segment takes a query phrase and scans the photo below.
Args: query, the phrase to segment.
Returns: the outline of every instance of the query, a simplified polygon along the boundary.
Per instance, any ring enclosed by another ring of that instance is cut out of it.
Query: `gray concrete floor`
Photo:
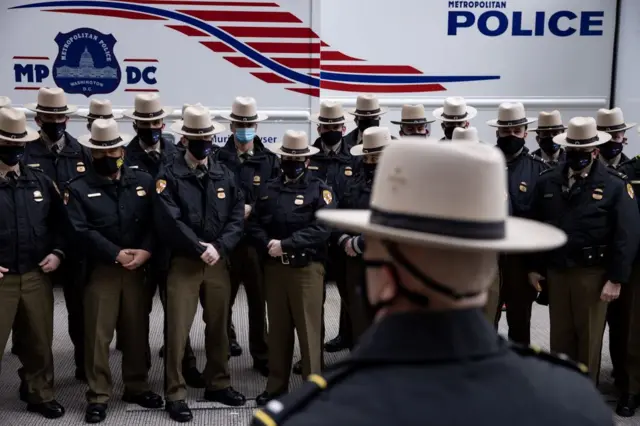
[[[46,420],[36,414],[25,412],[25,406],[18,398],[18,378],[16,372],[19,367],[18,359],[5,350],[0,377],[0,426],[69,425],[84,425],[85,393],[86,386],[73,378],[74,370],[72,348],[67,332],[66,312],[62,291],[55,289],[55,331],[53,347],[55,365],[57,400],[67,408],[67,414],[60,420]],[[265,389],[266,380],[251,369],[251,358],[248,352],[246,302],[245,293],[240,290],[234,312],[234,321],[244,352],[242,356],[231,359],[232,385],[250,399],[245,407],[238,409],[202,401],[202,390],[189,390],[189,403],[194,412],[193,425],[208,425],[231,426],[248,424],[255,406],[254,398]],[[123,390],[119,365],[121,356],[112,346],[111,362],[114,384],[114,398],[109,405],[108,418],[102,425],[113,426],[152,424],[176,426],[162,410],[146,410],[134,405],[127,404],[119,400]],[[152,366],[150,377],[152,389],[162,395],[162,364],[157,353],[162,344],[162,307],[156,299],[152,316],[151,330]],[[548,309],[534,304],[532,323],[532,343],[548,349]],[[327,339],[334,337],[338,329],[339,297],[336,289],[331,285],[327,294],[326,311]],[[200,310],[196,315],[191,335],[201,370],[204,365],[204,351],[203,323]],[[615,399],[610,377],[611,363],[608,350],[603,350],[602,365],[602,390],[604,397],[614,405]],[[619,425],[640,425],[640,412],[633,419],[617,419]],[[326,354],[326,362],[330,364],[347,354],[343,352],[336,354]],[[300,377],[292,375],[292,390],[301,383]],[[499,331],[506,334],[506,321],[503,317]],[[607,332],[603,348],[608,348]],[[297,347],[295,358],[299,357]]]

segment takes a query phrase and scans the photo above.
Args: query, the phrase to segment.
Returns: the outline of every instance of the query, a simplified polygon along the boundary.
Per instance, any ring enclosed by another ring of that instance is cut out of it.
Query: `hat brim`
[[[525,126],[532,123],[537,121],[539,119],[531,117],[526,117],[527,122],[516,124],[518,125],[506,125],[498,124],[499,119],[493,119],[486,122],[486,124],[492,127],[499,128],[505,128],[516,127]]]
[[[344,124],[349,123],[354,121],[354,118],[345,115],[343,120],[341,121],[333,121],[329,122],[321,120],[320,121],[320,117],[319,113],[311,114],[310,121],[319,124],[324,124],[328,125],[337,124]]]
[[[21,142],[23,143],[36,141],[36,140],[40,139],[40,135],[38,131],[32,129],[27,127],[26,132],[27,134],[21,138],[12,138],[1,135],[0,136],[0,140],[4,141],[13,142]]]
[[[618,129],[613,130],[611,131],[612,133],[624,131],[628,130],[638,125],[636,124],[638,123],[625,123],[626,127]]]
[[[162,114],[157,116],[151,117],[141,117],[135,114],[135,109],[126,110],[121,114],[125,117],[138,121],[153,121],[165,118],[166,117],[171,114],[171,110],[170,110],[163,106],[162,110]]]
[[[547,131],[556,131],[558,130],[565,131],[567,130],[567,126],[562,125],[562,126],[555,127],[545,128],[540,129],[540,128],[529,129],[528,131],[534,132]]]
[[[471,120],[477,116],[477,109],[470,106],[466,106],[466,110],[467,114],[464,118],[456,119],[452,119],[443,117],[444,111],[444,107],[440,107],[435,109],[432,113],[435,119],[445,122],[463,122]]]
[[[75,115],[88,119],[102,119],[99,117],[93,117],[89,116],[90,112],[81,112],[83,113],[78,113]],[[123,118],[124,117],[122,114],[118,114],[114,113],[111,115],[113,116],[105,119],[110,119],[119,120]]]
[[[415,122],[417,121],[401,121],[403,120],[397,121],[391,120],[390,123],[398,125],[414,125],[427,124],[432,123],[436,121],[435,119],[427,119],[425,116],[424,121]]]
[[[170,129],[174,133],[185,136],[191,136],[195,137],[202,136],[209,136],[221,133],[225,131],[226,127],[223,125],[214,121],[212,123],[213,129],[210,131],[202,133],[192,133],[183,131],[182,129],[184,122],[182,119],[171,124]]]
[[[83,146],[91,149],[102,150],[108,150],[116,148],[127,145],[133,138],[133,136],[128,134],[119,133],[119,137],[123,140],[116,144],[107,146],[95,145],[90,142],[91,134],[86,134],[82,135],[77,138],[78,142]]]
[[[353,156],[363,156],[380,154],[388,144],[388,143],[381,145],[375,148],[384,148],[380,150],[373,152],[369,152],[367,153],[363,152],[364,148],[363,144],[361,143],[350,148],[350,154]]]
[[[428,233],[424,233],[373,224],[370,221],[370,210],[320,210],[315,214],[319,220],[337,228],[371,235],[382,239],[424,246],[448,248],[458,248],[473,251],[496,252],[535,252],[553,249],[564,245],[567,240],[566,234],[558,228],[539,222],[527,219],[512,217],[506,219],[506,234],[504,238],[491,240],[458,238]]]
[[[220,114],[220,117],[231,122],[248,123],[256,123],[264,121],[268,119],[268,118],[267,114],[257,113],[257,118],[256,118],[252,120],[239,120],[235,118],[231,117],[231,113],[226,113],[224,114]]]
[[[587,144],[582,144],[578,145],[566,142],[567,132],[557,135],[553,138],[553,142],[561,146],[565,147],[578,148],[582,148],[595,147],[603,144],[611,140],[611,135],[605,132],[597,131],[598,141]]]
[[[317,154],[320,150],[313,146],[309,146],[309,152],[299,154],[295,154],[287,152],[282,151],[282,143],[274,143],[266,146],[272,152],[277,155],[291,157],[306,157],[311,156]]]
[[[346,112],[356,117],[375,117],[380,116],[385,114],[389,111],[388,108],[384,107],[380,107],[380,112],[373,114],[364,114],[358,113],[356,112],[357,108],[347,110]]]
[[[31,111],[38,113],[54,115],[67,115],[76,113],[79,107],[75,105],[66,105],[67,109],[63,111],[58,111],[54,112],[37,108],[38,104],[36,103],[28,103],[30,104],[25,104],[25,108]]]

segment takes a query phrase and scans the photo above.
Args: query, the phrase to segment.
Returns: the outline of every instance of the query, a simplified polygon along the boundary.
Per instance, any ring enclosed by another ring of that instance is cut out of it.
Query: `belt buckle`
[[[290,264],[289,257],[286,253],[279,257],[281,257],[281,261],[283,265],[288,265]]]

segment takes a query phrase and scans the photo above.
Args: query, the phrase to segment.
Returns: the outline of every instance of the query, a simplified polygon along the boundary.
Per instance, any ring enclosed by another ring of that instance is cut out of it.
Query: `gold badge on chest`
[[[596,200],[601,200],[603,197],[603,190],[600,188],[595,188],[592,194],[592,198]]]
[[[344,172],[345,176],[352,176],[353,172],[352,168],[350,167],[346,167]]]
[[[136,192],[139,197],[142,197],[146,196],[146,192],[142,186],[138,186],[136,189]]]
[[[304,196],[302,195],[297,195],[295,200],[294,203],[296,205],[302,205],[304,202]]]
[[[635,198],[634,197],[634,191],[632,186],[629,182],[626,187],[627,188],[627,192],[631,199]]]
[[[34,198],[34,201],[39,202],[43,201],[43,197],[41,191],[36,190],[33,194]]]
[[[219,199],[223,199],[226,198],[226,195],[224,191],[224,188],[217,188],[217,196]]]
[[[261,177],[259,175],[255,175],[257,176],[254,176],[253,180],[253,184],[256,185],[260,185],[261,181]]]
[[[78,162],[76,166],[76,171],[79,173],[84,173],[86,170],[85,164],[82,162]]]
[[[166,180],[160,179],[156,181],[156,190],[157,194],[161,194],[165,189],[167,184]]]
[[[527,184],[526,182],[521,182],[519,185],[519,191],[524,193],[527,192],[528,189]]]

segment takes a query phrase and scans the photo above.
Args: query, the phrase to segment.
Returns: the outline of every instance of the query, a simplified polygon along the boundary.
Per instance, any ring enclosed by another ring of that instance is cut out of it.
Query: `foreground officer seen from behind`
[[[132,138],[119,133],[116,121],[99,119],[93,122],[91,133],[80,137],[79,142],[91,150],[93,159],[91,172],[72,181],[64,192],[64,201],[71,224],[87,249],[91,274],[84,292],[85,320],[85,368],[89,386],[85,419],[89,424],[105,421],[107,405],[112,395],[112,382],[109,365],[109,347],[117,325],[122,324],[119,337],[122,347],[122,374],[125,388],[122,400],[148,408],[161,408],[162,397],[150,391],[148,379],[147,309],[146,305],[147,295],[144,266],[150,257],[153,245],[152,201],[153,178],[146,172],[124,166],[124,147]]]
[[[495,272],[498,252],[519,252],[553,249],[566,243],[566,235],[554,227],[524,219],[508,217],[504,194],[506,175],[504,157],[492,147],[484,144],[440,144],[401,140],[392,142],[385,150],[378,166],[369,210],[319,211],[318,218],[332,226],[365,234],[367,241],[364,257],[367,270],[367,283],[360,293],[375,323],[349,357],[322,376],[314,376],[298,391],[268,405],[255,413],[254,425],[370,425],[383,424],[424,425],[427,418],[452,426],[475,424],[534,426],[545,425],[613,425],[612,413],[596,389],[573,362],[503,340],[483,317],[481,310]],[[440,185],[424,185],[436,181]]]
[[[199,107],[186,107],[184,119],[173,124],[170,130],[187,138],[187,152],[183,155],[177,155],[159,174],[156,181],[157,202],[155,208],[157,230],[173,253],[167,281],[167,301],[165,327],[166,409],[173,420],[184,422],[192,419],[192,413],[185,401],[187,393],[181,368],[185,345],[195,316],[199,299],[203,307],[203,317],[205,324],[205,348],[207,359],[204,375],[206,386],[204,396],[206,400],[232,406],[243,406],[246,398],[230,386],[230,375],[228,365],[228,349],[227,322],[231,288],[228,264],[230,256],[242,236],[244,225],[244,196],[229,169],[211,158],[213,147],[212,135],[223,132],[224,126],[211,120],[210,110]]]
[[[23,367],[20,375],[22,380],[21,398],[26,402],[28,411],[37,412],[47,418],[57,418],[64,415],[65,409],[54,399],[53,382],[53,358],[51,349],[53,334],[53,293],[51,283],[47,275],[56,270],[65,256],[62,241],[61,224],[66,220],[64,210],[57,187],[41,170],[27,167],[20,161],[24,153],[26,143],[32,143],[39,137],[36,131],[27,127],[24,113],[5,106],[0,111],[0,220],[0,346],[4,349],[12,329],[21,336],[21,349],[17,352]]]
[[[297,331],[302,359],[302,374],[306,377],[313,373],[319,373],[322,367],[322,342],[324,267],[327,242],[330,236],[330,228],[316,221],[315,212],[321,209],[334,208],[335,204],[332,189],[319,179],[312,176],[307,170],[309,159],[318,149],[308,145],[308,138],[305,132],[289,130],[284,134],[283,143],[268,147],[275,153],[281,156],[282,177],[267,183],[261,192],[250,223],[250,234],[257,241],[264,259],[265,286],[269,319],[269,377],[265,391],[255,399],[259,406],[286,392],[288,388],[295,340],[293,330]]]

